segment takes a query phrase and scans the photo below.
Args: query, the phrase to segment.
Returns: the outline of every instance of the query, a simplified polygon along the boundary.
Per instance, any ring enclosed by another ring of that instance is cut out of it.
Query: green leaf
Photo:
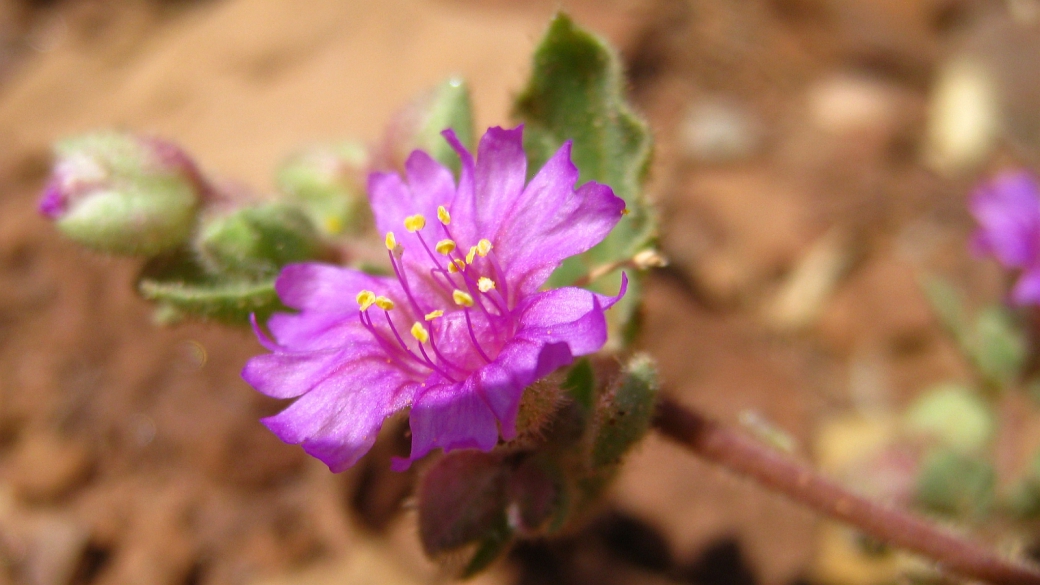
[[[909,432],[937,439],[947,446],[963,453],[980,453],[992,442],[996,432],[996,417],[988,403],[969,388],[953,383],[944,383],[930,389],[912,404],[905,414],[904,423]]]
[[[926,508],[937,512],[954,516],[973,516],[984,514],[990,510],[995,497],[995,473],[990,463],[947,449],[939,449],[929,454],[922,466],[918,480],[917,491],[918,502]]]
[[[415,137],[417,147],[427,151],[431,156],[443,164],[457,171],[460,164],[458,156],[441,135],[442,131],[449,128],[453,129],[461,143],[471,149],[474,145],[474,123],[468,86],[464,80],[457,78],[452,78],[443,82],[434,89],[425,100],[425,115]]]
[[[274,276],[263,279],[220,279],[208,274],[194,259],[189,251],[183,250],[173,254],[154,259],[146,265],[137,283],[139,293],[146,299],[159,303],[160,314],[168,323],[178,313],[200,319],[217,321],[237,325],[247,325],[251,314],[255,313],[260,321],[264,321],[274,311],[287,310],[281,303],[274,288]]]
[[[636,444],[647,433],[656,404],[659,388],[656,365],[650,356],[638,355],[629,362],[622,373],[620,383],[609,392],[602,396],[596,412],[596,434],[592,449],[592,466],[598,468],[617,464],[628,450]]]
[[[1027,356],[1027,346],[1025,338],[1013,319],[1013,315],[1004,307],[995,305],[984,308],[976,318],[971,355],[977,368],[984,379],[995,386],[1002,387],[1012,382],[1021,371]]]
[[[629,211],[605,240],[586,254],[568,259],[550,278],[550,286],[570,285],[599,266],[623,262],[653,243],[656,231],[656,219],[641,190],[652,152],[652,137],[646,122],[633,112],[625,97],[625,82],[619,57],[606,41],[577,26],[566,14],[557,13],[534,54],[531,78],[515,103],[514,116],[525,124],[525,147],[529,160],[529,174],[533,175],[567,139],[573,141],[572,157],[580,172],[580,182],[595,181],[609,185],[626,203]],[[614,310],[613,331],[620,332],[627,327],[639,303],[639,282],[634,277],[629,293]],[[591,288],[607,294],[617,294],[619,279],[616,272],[591,283]]]
[[[933,276],[920,279],[921,285],[934,313],[939,321],[950,333],[959,344],[965,345],[968,335],[968,321],[960,292],[948,281],[942,278]]]

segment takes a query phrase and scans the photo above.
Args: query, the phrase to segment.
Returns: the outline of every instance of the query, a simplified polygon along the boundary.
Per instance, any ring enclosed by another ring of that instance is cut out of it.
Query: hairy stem
[[[884,505],[854,494],[837,483],[822,476],[812,469],[710,418],[683,406],[668,397],[663,397],[653,424],[658,431],[687,448],[695,454],[743,476],[751,478],[770,491],[778,492],[829,517],[854,526],[865,534],[886,543],[909,550],[934,560],[941,570],[971,578],[998,584],[1040,584],[1040,569],[1005,557],[942,528],[907,511]]]

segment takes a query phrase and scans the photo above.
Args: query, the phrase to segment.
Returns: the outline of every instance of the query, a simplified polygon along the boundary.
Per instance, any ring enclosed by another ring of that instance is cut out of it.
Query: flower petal
[[[1013,304],[1020,306],[1040,304],[1040,269],[1033,269],[1022,273],[1011,292],[1011,300]]]
[[[447,451],[455,449],[472,448],[489,451],[497,444],[499,435],[496,417],[480,394],[475,376],[471,376],[464,381],[453,384],[438,384],[430,387],[416,397],[410,413],[410,425],[412,436],[411,460],[417,460],[437,447]]]
[[[973,237],[973,245],[977,252],[994,256],[1006,266],[1024,268],[1034,263],[1040,250],[1040,188],[1026,171],[1000,175],[977,190],[971,199],[969,207],[981,227]]]
[[[478,372],[478,384],[486,402],[499,421],[502,436],[506,441],[516,437],[516,420],[522,395],[527,386],[559,368],[570,364],[574,357],[567,343],[546,343],[523,338],[515,338],[504,347],[494,362],[487,365]]]
[[[371,448],[385,419],[407,406],[418,386],[386,363],[378,353],[367,353],[339,363],[333,373],[279,414],[263,419],[263,423],[283,441],[293,444],[301,444],[305,451],[326,463],[333,472],[341,471],[352,465]]]
[[[289,265],[283,268],[275,284],[275,288],[281,300],[286,306],[296,309],[339,315],[355,314],[358,308],[355,298],[357,292],[367,289],[393,298],[401,296],[400,287],[396,279],[374,276],[355,270],[322,263],[302,263]]]
[[[615,196],[608,186],[590,181],[575,191],[574,186],[580,175],[571,160],[571,144],[568,140],[543,167],[509,209],[493,241],[497,256],[511,284],[515,283],[515,294],[523,296],[537,290],[564,259],[584,252],[601,242],[622,217],[625,204],[623,200]]]

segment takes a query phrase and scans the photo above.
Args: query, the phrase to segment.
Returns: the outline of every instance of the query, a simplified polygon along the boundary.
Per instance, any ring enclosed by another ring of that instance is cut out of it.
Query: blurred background
[[[388,471],[389,443],[340,476],[274,437],[256,420],[282,407],[250,389],[238,376],[246,359],[262,350],[249,332],[210,325],[154,326],[151,307],[131,289],[138,262],[99,257],[63,239],[34,209],[57,137],[107,127],[154,133],[182,144],[208,172],[267,192],[275,165],[304,145],[350,138],[374,142],[397,107],[452,74],[471,82],[478,128],[509,123],[510,102],[529,72],[530,51],[559,6],[618,46],[629,72],[631,99],[654,128],[657,144],[649,191],[662,213],[661,247],[672,264],[649,278],[641,346],[658,358],[667,390],[719,417],[784,443],[794,454],[836,474],[865,441],[855,424],[880,420],[933,383],[968,376],[965,360],[939,327],[918,281],[923,274],[943,273],[977,303],[999,299],[1005,282],[997,266],[971,258],[965,247],[973,225],[964,202],[978,178],[1006,165],[1040,163],[1040,3],[1030,0],[265,0],[0,1],[0,585],[416,584],[447,581],[443,571],[422,558],[408,501],[412,476]],[[631,456],[607,502],[584,530],[557,541],[524,544],[476,584],[712,584],[875,583],[890,573],[842,547],[853,536],[652,436]],[[1021,450],[1002,453],[997,472],[1017,469],[1040,441],[1040,423],[1031,409],[1010,406]]]

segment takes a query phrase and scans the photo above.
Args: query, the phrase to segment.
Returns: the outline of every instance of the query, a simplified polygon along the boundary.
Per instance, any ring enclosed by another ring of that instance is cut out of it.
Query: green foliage
[[[983,308],[972,322],[965,307],[959,291],[948,282],[936,277],[925,279],[922,284],[934,312],[939,320],[958,344],[963,354],[968,358],[987,390],[1000,391],[1015,381],[1022,371],[1027,355],[1027,344],[1024,336],[1012,313],[1003,305],[991,305]]]
[[[918,477],[917,492],[917,500],[924,508],[940,513],[958,517],[976,517],[988,512],[993,504],[995,492],[995,472],[989,463],[978,458],[966,455],[952,449],[936,449],[928,455],[923,464]]]
[[[215,214],[205,219],[194,242],[198,257],[213,275],[241,277],[253,279],[275,276],[283,265],[317,258],[322,255],[324,248],[321,238],[309,217],[296,205],[274,202],[238,209],[226,214]]]
[[[982,452],[993,440],[996,430],[996,417],[990,405],[968,387],[952,383],[938,385],[930,389],[916,400],[907,411],[904,418],[905,428],[911,433],[930,437],[959,452],[968,454]]]
[[[596,433],[591,452],[591,462],[594,467],[604,467],[619,463],[623,455],[645,435],[648,430],[654,411],[659,390],[656,365],[649,356],[641,355],[632,359],[625,367],[619,384],[609,392],[602,396],[596,414]]]
[[[276,183],[287,200],[298,203],[311,217],[315,224],[325,235],[335,236],[362,232],[371,222],[366,193],[366,174],[369,161],[369,152],[363,145],[353,142],[347,142],[336,145],[313,147],[298,153],[284,162],[277,172]]]
[[[234,278],[221,277],[208,273],[195,259],[194,255],[189,250],[181,250],[171,254],[155,258],[147,264],[138,280],[137,287],[141,297],[159,303],[158,321],[167,323],[176,321],[178,317],[191,317],[237,325],[247,325],[251,314],[255,313],[260,321],[265,320],[272,312],[286,309],[280,302],[274,288],[274,276],[254,279],[244,277]]]
[[[470,96],[468,86],[464,80],[454,77],[443,82],[431,91],[423,101],[424,114],[421,118],[415,137],[416,147],[424,150],[441,163],[457,171],[460,163],[457,155],[440,133],[449,127],[454,130],[461,143],[472,149],[475,142],[474,124]]]
[[[553,287],[573,284],[597,267],[623,263],[639,251],[652,245],[656,232],[655,218],[643,195],[642,188],[652,152],[652,138],[647,124],[632,111],[625,98],[625,83],[619,57],[607,42],[577,26],[566,14],[558,13],[534,53],[531,77],[515,103],[514,116],[525,123],[525,146],[529,160],[529,173],[533,175],[567,139],[573,141],[572,157],[581,174],[579,182],[596,181],[609,185],[626,202],[629,212],[605,240],[588,253],[567,260],[549,281]],[[612,329],[617,333],[625,333],[639,303],[640,283],[633,277],[627,296],[612,312]],[[590,283],[593,289],[609,294],[616,294],[621,279],[615,271]]]

